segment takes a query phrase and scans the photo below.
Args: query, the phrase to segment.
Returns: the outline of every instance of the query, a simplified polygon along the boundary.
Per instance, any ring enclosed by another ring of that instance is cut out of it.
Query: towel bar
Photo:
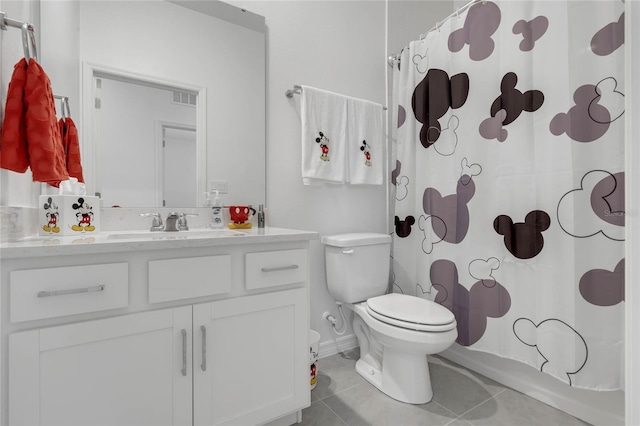
[[[0,30],[6,30],[10,27],[18,28],[22,30],[22,40],[25,58],[28,62],[30,58],[38,60],[35,36],[34,33],[35,30],[33,25],[29,23],[20,21],[6,17],[6,13],[0,11]],[[32,49],[33,54],[30,53]]]
[[[69,117],[70,119],[71,115],[69,104],[69,97],[60,95],[55,95],[54,93],[54,99],[57,99],[61,101],[61,114],[63,118]]]
[[[294,85],[293,88],[294,89],[290,89],[285,92],[285,96],[288,98],[292,98],[294,94],[301,94],[302,92],[302,86],[298,85]],[[383,106],[383,110],[387,110],[387,106]]]
[[[301,94],[302,92],[302,87],[299,85],[295,85],[294,84],[293,89],[290,89],[285,92],[285,96],[289,98],[292,98],[294,94]]]

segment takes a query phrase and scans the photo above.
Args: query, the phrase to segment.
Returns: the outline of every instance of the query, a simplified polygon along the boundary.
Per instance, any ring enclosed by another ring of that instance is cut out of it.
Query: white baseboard
[[[319,343],[319,358],[323,358],[358,347],[357,339],[353,333],[349,335],[341,336],[333,340]]]
[[[457,345],[454,345],[439,355],[513,389],[594,425],[605,425],[609,426],[625,424],[624,391],[594,391],[572,388],[557,380],[528,366],[512,360],[500,358],[490,354],[471,350]]]

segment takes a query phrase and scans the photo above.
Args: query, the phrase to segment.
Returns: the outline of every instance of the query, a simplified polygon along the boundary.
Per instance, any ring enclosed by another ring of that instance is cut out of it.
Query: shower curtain
[[[393,261],[393,291],[430,299],[450,309],[456,316],[459,345],[523,362],[572,386],[596,390],[624,389],[624,80],[624,3],[620,1],[479,1],[404,48],[394,69],[394,104],[398,126],[393,136],[396,159],[390,176],[396,192]]]

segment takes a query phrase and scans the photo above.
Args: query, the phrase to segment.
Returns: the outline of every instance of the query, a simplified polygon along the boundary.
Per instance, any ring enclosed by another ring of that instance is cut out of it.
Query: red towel
[[[29,166],[26,132],[24,97],[24,90],[26,81],[27,65],[26,60],[23,58],[15,65],[11,80],[8,87],[4,121],[2,126],[0,138],[0,167],[20,173],[24,173]]]
[[[69,179],[64,150],[55,112],[55,106],[50,81],[43,69],[34,59],[30,59],[25,71],[26,62],[23,58],[15,67],[8,93],[6,113],[2,131],[2,140],[0,148],[0,167],[19,172],[26,171],[25,163],[32,169],[33,181],[49,183],[54,186],[58,186],[60,181]]]
[[[62,141],[66,157],[66,168],[69,174],[69,176],[78,179],[78,182],[84,183],[79,144],[77,129],[74,122],[70,117],[66,117],[59,120],[58,124],[62,138]]]

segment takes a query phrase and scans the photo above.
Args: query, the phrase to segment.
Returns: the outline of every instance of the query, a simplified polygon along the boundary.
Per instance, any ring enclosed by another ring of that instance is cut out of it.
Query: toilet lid
[[[435,302],[417,297],[394,293],[374,297],[367,300],[366,304],[368,313],[375,318],[383,322],[400,327],[423,331],[447,331],[456,327],[455,317],[451,311]]]

